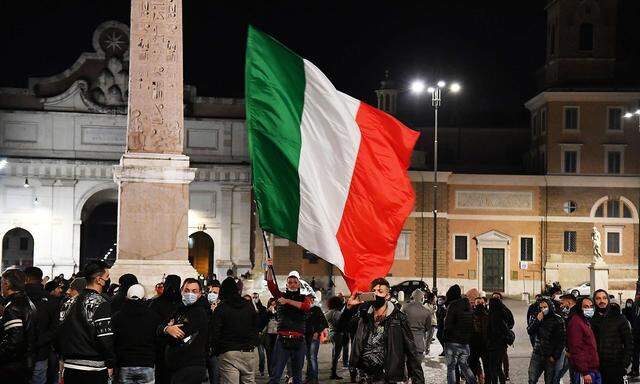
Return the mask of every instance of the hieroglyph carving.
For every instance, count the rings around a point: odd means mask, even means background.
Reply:
[[[183,108],[182,19],[181,0],[132,0],[131,32],[131,49],[130,64],[131,82],[129,110],[127,151],[132,152],[183,153]]]

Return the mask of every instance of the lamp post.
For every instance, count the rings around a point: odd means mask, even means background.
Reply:
[[[640,294],[640,239],[639,237],[638,244],[638,250],[637,271],[636,292],[636,296]],[[625,113],[624,118],[628,120],[634,117],[637,119],[638,123],[638,130],[640,133],[640,109],[637,109],[634,113],[629,112]],[[640,196],[639,198],[639,204],[640,202]]]
[[[447,90],[446,86],[446,82],[442,80],[438,81],[436,86],[426,86],[422,80],[417,80],[411,83],[411,91],[415,94],[422,94],[425,89],[431,94],[431,105],[434,109],[434,174],[433,197],[433,231],[432,254],[433,277],[432,284],[432,291],[437,295],[437,206],[438,184],[438,111],[442,103],[442,92]],[[449,86],[448,91],[454,93],[458,93],[461,88],[460,84],[454,82]],[[422,218],[424,221],[424,200]]]

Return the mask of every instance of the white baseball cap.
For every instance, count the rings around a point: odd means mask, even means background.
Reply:
[[[127,294],[127,298],[133,300],[137,300],[144,299],[145,295],[145,291],[144,287],[140,284],[134,284],[128,289]]]
[[[288,277],[294,277],[298,279],[299,281],[300,279],[300,275],[298,271],[292,270],[288,275]]]

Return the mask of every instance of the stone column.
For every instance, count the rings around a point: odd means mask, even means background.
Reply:
[[[111,271],[114,280],[124,273],[134,273],[151,294],[150,288],[162,278],[163,274],[176,274],[182,277],[194,277],[198,274],[189,263],[187,240],[188,235],[189,183],[195,178],[195,169],[190,168],[188,157],[184,155],[182,14],[182,0],[132,0],[131,16],[129,86],[129,97],[126,152],[114,170],[114,179],[118,184],[119,199],[117,260]]]

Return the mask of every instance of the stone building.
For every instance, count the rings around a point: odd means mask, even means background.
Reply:
[[[3,268],[12,265],[38,265],[49,275],[63,273],[68,276],[93,258],[114,261],[117,223],[117,187],[113,179],[113,169],[124,151],[126,136],[126,117],[129,82],[129,26],[110,20],[98,26],[92,37],[94,52],[83,52],[73,65],[62,73],[48,77],[30,78],[27,89],[0,88],[0,154],[4,159],[0,164],[0,236],[3,240],[0,258]],[[184,90],[186,151],[196,172],[195,181],[190,184],[189,235],[189,258],[199,273],[224,275],[229,267],[243,273],[252,268],[252,227],[250,177],[242,100],[198,96],[194,86],[186,86]]]

